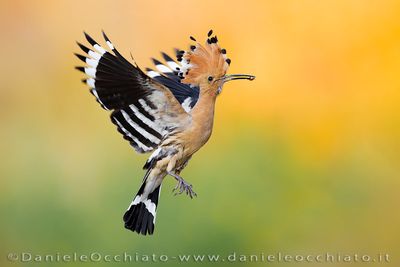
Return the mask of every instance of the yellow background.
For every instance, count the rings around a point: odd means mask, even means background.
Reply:
[[[241,253],[245,254],[286,252],[291,253],[390,253],[392,266],[399,266],[400,244],[399,186],[400,158],[400,1],[394,1],[151,1],[50,1],[1,1],[0,6],[1,47],[0,52],[1,159],[0,202],[1,211],[0,234],[1,263],[8,252],[61,253],[100,251],[106,253],[150,253],[174,255],[180,253]],[[166,180],[162,191],[154,237],[142,237],[123,229],[122,215],[139,187],[143,174],[141,168],[147,156],[136,154],[117,132],[107,113],[99,107],[80,80],[84,76],[72,68],[81,62],[72,55],[78,50],[74,40],[84,42],[83,29],[104,45],[100,29],[104,29],[117,48],[128,58],[131,51],[140,67],[151,66],[150,57],[159,57],[159,51],[172,52],[174,47],[186,48],[191,34],[201,41],[212,27],[232,61],[229,73],[248,73],[257,76],[254,82],[240,81],[227,84],[218,100],[213,137],[210,141],[191,161],[182,175],[193,184],[198,196],[194,201],[182,196],[174,197],[171,192],[175,183],[171,177]],[[299,266],[317,266],[312,263],[298,263]],[[176,261],[162,265],[175,267]],[[270,266],[286,265],[270,262]]]

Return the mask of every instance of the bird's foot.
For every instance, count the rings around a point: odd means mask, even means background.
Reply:
[[[193,198],[193,196],[197,196],[197,194],[193,191],[192,186],[192,185],[187,182],[180,176],[174,173],[170,172],[167,173],[172,176],[177,180],[177,184],[176,185],[172,191],[175,192],[175,195],[181,194],[184,192],[191,198]]]

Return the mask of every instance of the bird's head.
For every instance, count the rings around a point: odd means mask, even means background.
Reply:
[[[218,44],[217,36],[212,36],[212,29],[208,33],[208,37],[206,43],[203,45],[198,42],[192,37],[189,38],[196,43],[191,45],[189,50],[185,51],[177,51],[177,60],[181,62],[182,66],[179,70],[178,74],[182,83],[189,84],[195,86],[199,86],[201,91],[206,92],[214,92],[217,96],[221,91],[224,83],[232,80],[243,79],[251,80],[255,79],[255,76],[243,74],[226,74],[231,61],[226,55],[226,50],[221,48]]]

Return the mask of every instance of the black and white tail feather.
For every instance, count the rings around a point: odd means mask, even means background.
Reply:
[[[181,83],[177,72],[182,66],[166,54],[161,53],[166,65],[155,59],[153,60],[156,70],[147,69],[147,74],[142,71],[136,64],[132,64],[119,53],[103,31],[103,36],[107,45],[111,52],[104,48],[84,32],[87,41],[93,47],[89,48],[79,43],[78,44],[86,55],[75,54],[78,58],[84,62],[86,66],[76,68],[86,74],[88,78],[82,81],[90,87],[90,91],[95,97],[97,102],[106,110],[111,110],[111,121],[116,125],[118,130],[137,152],[144,153],[154,151],[149,160],[155,157],[161,151],[157,149],[163,139],[174,130],[174,123],[180,123],[175,121],[172,115],[164,114],[162,103],[166,102],[167,97],[171,92],[184,111],[189,113],[199,98],[199,88],[191,85]],[[148,181],[147,177],[152,170],[148,160],[146,167],[147,171],[142,186],[123,217],[126,228],[144,235],[153,233],[157,207],[161,185],[155,186],[148,186],[155,181]],[[163,88],[168,88],[169,92],[161,90],[158,85],[162,85]]]
[[[152,170],[148,170],[145,177],[143,182],[137,194],[125,213],[123,219],[125,224],[125,228],[129,229],[136,232],[144,235],[149,234],[149,235],[153,234],[156,216],[156,211],[158,203],[160,191],[161,191],[161,184],[156,187],[150,194],[146,194],[145,190],[148,173]]]

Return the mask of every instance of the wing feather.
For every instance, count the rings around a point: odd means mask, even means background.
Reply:
[[[147,76],[137,65],[133,65],[119,53],[103,31],[103,35],[107,45],[111,52],[101,46],[85,32],[85,36],[92,48],[89,48],[79,43],[79,46],[86,55],[75,54],[78,58],[88,65],[84,67],[77,67],[77,69],[83,72],[89,77],[83,81],[91,88],[91,92],[102,107],[108,110],[112,110],[111,117],[111,121],[116,125],[119,132],[123,135],[124,139],[128,140],[138,153],[143,153],[150,152],[157,148],[164,138],[171,133],[171,129],[175,129],[190,117],[185,111],[171,90],[160,82]]]
[[[175,61],[169,56],[166,53],[162,52],[162,56],[166,63],[165,65],[160,61],[156,59],[152,59],[155,66],[156,70],[148,68],[146,70],[148,75],[152,77],[157,81],[167,87],[173,94],[178,101],[182,106],[186,112],[190,112],[190,111],[194,106],[196,104],[199,97],[199,86],[192,86],[188,84],[181,83],[180,78],[178,75],[178,72],[182,66]]]

